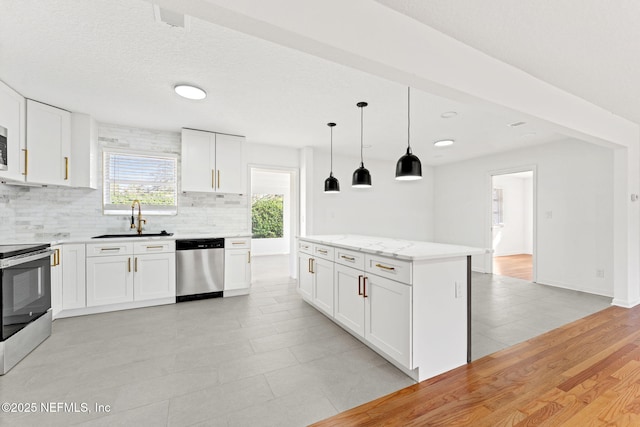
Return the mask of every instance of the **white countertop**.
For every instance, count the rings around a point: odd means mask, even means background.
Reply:
[[[417,241],[380,237],[356,235],[312,235],[312,236],[297,237],[300,240],[340,247],[348,249],[414,261],[419,260],[439,259],[482,254],[491,252],[489,249],[421,241]]]
[[[93,236],[77,236],[54,238],[47,240],[43,239],[39,240],[25,241],[14,241],[0,242],[2,244],[25,244],[48,243],[52,245],[78,243],[97,243],[113,241],[137,241],[160,240],[169,240],[207,238],[240,238],[251,237],[251,235],[246,233],[234,234],[224,234],[226,233],[216,234],[205,233],[199,234],[183,234],[179,233],[168,236],[151,236],[137,237],[134,232],[130,237],[106,238],[93,238]],[[94,236],[105,234],[125,234],[123,233],[104,233],[96,232]]]

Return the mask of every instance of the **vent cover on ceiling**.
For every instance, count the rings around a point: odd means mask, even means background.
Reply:
[[[172,27],[184,28],[186,31],[190,31],[190,16],[186,15],[166,9],[154,4],[153,6],[154,12],[155,21],[167,24]]]

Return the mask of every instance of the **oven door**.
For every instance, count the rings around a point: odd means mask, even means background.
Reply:
[[[51,306],[50,252],[48,251],[40,255],[28,258],[26,262],[17,264],[0,269],[0,279],[2,287],[2,342],[31,322],[46,313]]]

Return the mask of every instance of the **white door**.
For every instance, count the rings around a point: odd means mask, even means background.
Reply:
[[[31,100],[27,100],[27,143],[28,157],[26,162],[27,166],[27,182],[65,186],[69,186],[70,172],[70,147],[71,143],[70,112]]]
[[[364,336],[364,300],[362,294],[362,278],[364,273],[362,271],[339,264],[335,264],[334,286],[335,298],[335,320],[358,335]]]
[[[132,267],[132,256],[124,255],[111,256],[87,258],[86,269],[87,267],[87,307],[120,303],[133,301],[133,283],[134,275]]]
[[[208,132],[199,131],[187,129],[182,129],[181,177],[181,191],[215,192],[215,134]]]
[[[134,260],[134,301],[176,297],[176,286],[175,253],[160,253],[156,254],[135,255]]]
[[[313,299],[313,284],[314,278],[312,272],[312,264],[314,260],[311,256],[303,253],[298,253],[298,288],[299,292],[303,298],[311,302]]]
[[[61,262],[62,266],[62,309],[86,308],[86,252],[84,244],[66,244],[62,246]]]
[[[247,249],[237,249],[233,250],[229,249],[225,249],[224,282],[224,291],[250,288],[251,282],[251,266],[250,251]]]
[[[366,276],[363,289],[365,304],[365,339],[370,342],[405,367],[409,368],[411,364],[411,286],[371,274]]]
[[[216,145],[215,149],[216,163],[216,191],[225,193],[247,194],[246,181],[246,172],[243,166],[242,149],[242,145],[244,141],[244,137],[220,134],[215,134]]]
[[[316,307],[332,317],[334,316],[334,292],[333,277],[334,263],[323,259],[315,259],[312,270],[314,275],[315,285],[313,293],[313,302]]]

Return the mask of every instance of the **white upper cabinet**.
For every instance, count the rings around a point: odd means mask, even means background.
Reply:
[[[244,137],[219,134],[209,132],[187,129],[182,129],[182,135],[181,176],[182,180],[181,191],[188,191],[228,193],[246,194],[246,168],[243,156],[244,146]]]
[[[71,112],[31,100],[27,100],[27,147],[25,163],[26,171],[26,182],[31,183],[48,185],[69,186],[71,173]]]
[[[97,171],[99,154],[97,144],[97,126],[94,119],[90,115],[78,113],[71,113],[71,149],[72,155],[70,161],[70,186],[75,187],[97,189]]]
[[[0,81],[0,180],[5,180],[21,182],[25,182],[24,171],[24,151],[26,147],[25,130],[25,123],[26,105],[25,98],[5,84]],[[6,138],[6,149],[4,142]]]

